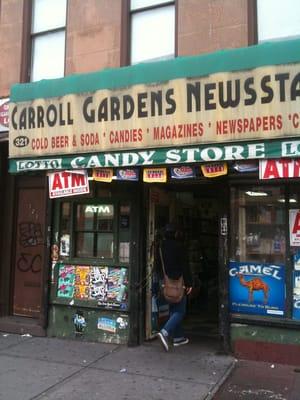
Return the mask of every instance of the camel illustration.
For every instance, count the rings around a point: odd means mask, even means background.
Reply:
[[[253,302],[253,292],[256,291],[263,290],[264,294],[264,303],[266,304],[268,300],[269,286],[260,278],[254,278],[248,281],[245,280],[243,275],[241,273],[237,273],[237,278],[238,276],[241,285],[247,287],[248,289],[248,300],[250,303]]]

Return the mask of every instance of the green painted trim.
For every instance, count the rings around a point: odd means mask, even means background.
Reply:
[[[300,61],[300,39],[271,42],[243,48],[221,50],[214,53],[187,57],[181,57],[171,60],[149,63],[143,63],[127,67],[104,70],[86,74],[75,74],[59,79],[42,80],[34,83],[12,85],[10,97],[12,102],[17,102],[28,101],[39,98],[45,98],[58,97],[73,93],[92,92],[102,89],[114,89],[139,84],[167,81],[174,79],[192,77],[199,77],[220,72],[225,72],[252,69],[263,66],[295,63]]]
[[[256,326],[252,325],[232,324],[230,328],[231,342],[233,343],[238,340],[246,340],[256,342],[263,342],[272,343],[300,345],[300,339],[299,330],[286,328],[281,328]]]

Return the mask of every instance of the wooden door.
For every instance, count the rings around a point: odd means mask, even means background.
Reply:
[[[20,177],[18,180],[16,194],[16,216],[15,239],[15,261],[13,279],[13,315],[25,316],[35,318],[40,318],[40,314],[42,310],[43,294],[43,281],[45,260],[46,236],[46,191],[44,185],[44,181],[37,177]]]

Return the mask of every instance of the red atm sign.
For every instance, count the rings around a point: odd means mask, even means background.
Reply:
[[[275,160],[269,159],[271,160],[259,160],[259,179],[270,179],[291,178],[300,178],[300,159],[279,159]]]
[[[82,171],[65,171],[50,173],[48,174],[49,184],[49,198],[55,198],[77,195],[87,193],[89,193],[88,175],[86,170]]]

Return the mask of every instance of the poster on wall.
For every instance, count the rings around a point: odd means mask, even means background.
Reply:
[[[300,320],[300,271],[293,271],[293,319],[296,320]]]
[[[71,265],[60,265],[58,275],[58,280],[57,297],[69,298],[73,298],[74,294],[75,274],[75,267]]]
[[[61,264],[59,268],[58,274],[57,297],[73,298],[77,300],[95,300],[97,305],[105,308],[127,310],[128,306],[128,269],[123,267],[91,266],[74,266]]]
[[[300,246],[300,210],[298,209],[290,209],[289,212],[289,220],[290,240],[290,245],[293,246]]]
[[[277,265],[265,263],[245,262],[239,262],[231,261],[229,264],[229,275],[230,309],[232,313],[240,313],[270,316],[284,316],[285,302],[285,269],[284,265]]]

